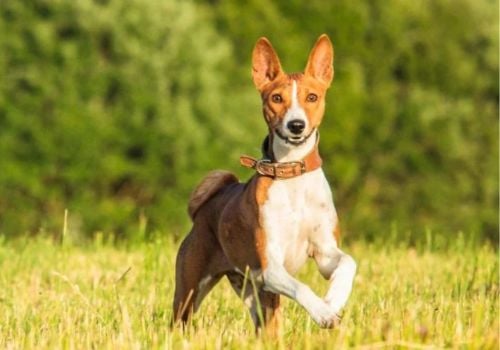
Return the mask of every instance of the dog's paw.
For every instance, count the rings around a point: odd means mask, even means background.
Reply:
[[[340,323],[341,318],[337,312],[327,304],[325,303],[322,307],[317,309],[314,315],[312,315],[313,319],[318,325],[319,327],[324,328],[330,329],[338,327]]]

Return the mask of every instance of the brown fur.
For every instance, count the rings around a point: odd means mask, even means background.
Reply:
[[[188,212],[191,219],[194,220],[195,215],[199,208],[219,190],[229,184],[238,182],[238,179],[231,173],[227,171],[220,170],[216,170],[209,173],[201,182],[195,189],[192,193],[189,200],[188,208]]]
[[[337,244],[340,244],[341,235],[340,226],[338,222],[337,224],[334,231],[334,236],[336,240]]]
[[[236,266],[241,271],[248,269],[260,269],[266,266],[265,253],[265,234],[259,220],[259,205],[265,201],[267,190],[273,179],[256,174],[247,184],[234,182],[235,176],[226,174],[205,178],[194,193],[197,205],[189,204],[195,208],[193,215],[193,226],[191,231],[182,243],[178,253],[176,264],[176,289],[174,295],[174,321],[188,322],[191,315],[198,307],[196,300],[200,301],[222,277],[232,275]],[[263,308],[268,314],[273,312],[279,305],[275,297],[267,296],[271,300],[275,300],[267,305],[261,304]],[[213,279],[211,283],[200,288],[200,281],[209,276]],[[224,186],[219,185],[225,182]]]
[[[222,277],[226,276],[236,292],[246,298],[253,295],[252,282],[244,283],[244,278],[241,273],[249,270],[262,270],[266,268],[266,234],[260,209],[267,200],[269,188],[273,182],[272,178],[256,174],[246,183],[240,183],[233,174],[223,171],[215,171],[206,176],[193,192],[188,205],[188,211],[193,223],[191,230],[182,243],[177,256],[176,265],[176,282],[173,306],[173,321],[186,323],[197,309],[203,298]],[[298,93],[301,100],[305,99],[310,92],[318,95],[318,103],[312,103],[305,108],[313,128],[319,126],[324,112],[324,101],[325,93],[333,77],[333,69],[325,71],[324,66],[332,63],[333,56],[325,53],[325,40],[330,40],[322,35],[311,53],[306,69],[306,73],[288,75],[283,72],[278,58],[268,40],[264,38],[259,39],[253,53],[253,80],[261,95],[263,102],[264,115],[270,131],[279,123],[290,104],[291,98],[287,89],[295,78],[301,84]],[[257,331],[264,325],[267,333],[276,334],[279,330],[279,313],[280,295],[265,291],[261,285],[257,291],[262,319],[258,319],[256,310],[251,311]],[[276,92],[283,94],[283,104],[273,104],[269,97]],[[246,289],[242,290],[244,284]]]

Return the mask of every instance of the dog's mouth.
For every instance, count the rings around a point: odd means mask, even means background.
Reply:
[[[285,136],[280,132],[278,128],[274,129],[276,135],[281,139],[285,141],[286,144],[290,144],[294,146],[299,146],[306,142],[309,138],[314,133],[315,129],[313,128],[310,133],[304,136]]]

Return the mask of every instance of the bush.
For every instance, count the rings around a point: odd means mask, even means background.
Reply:
[[[362,2],[310,0],[306,6],[298,6],[293,2],[217,2],[113,0],[4,1],[0,10],[0,42],[0,232],[8,236],[26,232],[61,231],[64,209],[69,209],[69,230],[90,235],[100,230],[126,236],[163,231],[179,234],[189,225],[185,209],[189,192],[209,169],[228,168],[247,178],[251,172],[237,168],[239,153],[259,154],[260,143],[266,131],[250,76],[251,49],[258,36],[267,35],[274,44],[287,71],[302,70],[314,40],[323,32],[329,33],[335,45],[335,80],[327,100],[327,113],[322,130],[321,150],[345,231],[355,237],[372,237],[395,223],[418,233],[430,228],[444,232],[473,231],[477,236],[496,239],[498,230],[498,3],[467,0]]]
[[[177,229],[186,223],[185,213],[186,199],[191,188],[214,163],[212,157],[222,157],[232,123],[222,119],[224,102],[220,91],[224,84],[224,66],[230,58],[230,44],[216,33],[209,17],[201,13],[202,6],[184,1],[62,1],[6,2],[0,7],[1,31],[10,34],[0,37],[2,87],[0,92],[0,199],[1,231],[8,235],[26,231],[48,230],[59,232],[65,208],[69,209],[72,229],[88,233],[100,230],[129,233],[135,229],[141,215],[151,220],[151,227],[166,229],[172,223]]]
[[[498,232],[498,3],[471,0],[354,2],[345,0],[330,2],[315,0],[308,1],[307,6],[298,6],[292,2],[264,3],[259,0],[252,0],[243,5],[225,1],[215,7],[221,30],[229,35],[235,43],[244,44],[243,54],[238,57],[242,67],[248,67],[252,42],[260,35],[269,35],[288,70],[303,70],[309,49],[320,32],[330,33],[335,49],[335,78],[327,100],[327,110],[321,133],[321,148],[327,174],[334,186],[336,202],[346,230],[356,237],[372,237],[395,223],[401,227],[400,231],[411,230],[417,235],[427,228],[447,233],[463,230],[496,240]]]

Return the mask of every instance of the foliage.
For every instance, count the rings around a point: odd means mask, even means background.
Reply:
[[[131,348],[164,349],[278,349],[411,348],[443,348],[498,349],[498,268],[496,252],[490,246],[472,245],[461,238],[444,248],[431,244],[411,249],[405,246],[368,244],[360,242],[346,248],[358,261],[358,271],[353,291],[339,328],[335,330],[321,330],[311,320],[303,308],[283,297],[283,332],[276,340],[268,340],[255,337],[248,312],[225,279],[210,293],[184,334],[177,329],[169,330],[173,290],[174,256],[177,245],[169,237],[161,241],[119,247],[96,240],[90,245],[79,247],[66,242],[61,246],[42,239],[0,242],[0,285],[10,287],[0,289],[0,347],[9,349],[72,348],[125,349]],[[298,277],[320,294],[324,293],[327,285],[312,263]]]
[[[336,201],[347,228],[357,236],[371,236],[394,221],[407,229],[423,232],[425,226],[450,231],[467,228],[496,239],[498,230],[498,3],[491,1],[369,1],[363,2],[310,0],[305,7],[294,1],[269,3],[261,0],[252,0],[244,5],[223,0],[216,8],[221,32],[226,33],[242,48],[237,57],[245,71],[249,65],[249,55],[254,39],[262,35],[268,36],[282,56],[285,68],[291,71],[303,69],[308,51],[319,33],[329,32],[335,47],[335,79],[327,101],[327,113],[321,132],[321,147],[327,173],[334,184]]]
[[[316,36],[326,31],[332,38],[336,52],[334,85],[329,94],[321,145],[327,175],[334,186],[336,203],[345,229],[353,238],[372,237],[393,223],[418,234],[430,226],[446,233],[461,229],[481,237],[497,238],[498,224],[498,2],[490,1],[457,0],[430,1],[308,1],[306,7],[299,1],[196,2],[176,0],[130,1],[107,0],[3,1],[0,8],[0,96],[0,232],[11,237],[16,232],[61,231],[65,207],[69,210],[69,231],[91,235],[100,230],[130,236],[139,232],[147,234],[169,227],[176,236],[187,228],[186,202],[190,191],[210,168],[229,168],[245,178],[251,174],[237,167],[240,153],[258,154],[265,127],[260,114],[259,99],[250,80],[250,54],[256,38],[265,35],[271,39],[288,71],[301,70]]]
[[[10,32],[0,39],[0,49],[4,54],[0,69],[3,76],[0,97],[0,169],[2,230],[8,234],[15,227],[33,231],[40,227],[50,230],[61,226],[64,209],[69,209],[73,230],[81,223],[83,231],[109,230],[124,232],[126,227],[138,221],[140,210],[147,210],[146,216],[155,222],[165,223],[164,216],[183,214],[189,189],[212,163],[210,159],[224,154],[221,143],[211,141],[216,132],[223,132],[232,125],[220,119],[223,110],[220,91],[224,80],[223,63],[228,57],[229,44],[217,36],[208,18],[198,12],[194,4],[178,1],[126,2],[61,1],[51,2],[7,2],[2,5],[2,32]]]

